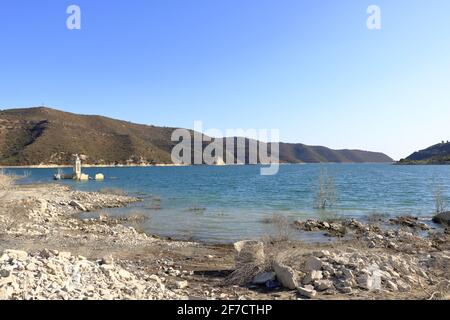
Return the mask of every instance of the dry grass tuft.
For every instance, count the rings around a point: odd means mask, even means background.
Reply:
[[[0,170],[0,190],[6,190],[11,188],[14,183],[15,178],[12,175],[8,174],[5,173],[4,170]]]
[[[270,229],[268,232],[262,239],[264,243],[276,243],[288,241],[292,239],[293,234],[293,230],[289,218],[283,215],[279,214],[274,214],[270,217],[267,217],[262,220],[262,223],[268,224]]]
[[[121,189],[119,188],[104,188],[100,190],[100,193],[109,194],[120,196],[124,196],[128,195]]]
[[[251,282],[253,278],[262,272],[270,270],[270,264],[264,252],[264,243],[257,241],[241,241],[234,244],[236,252],[235,261],[236,266],[234,271],[221,283],[226,286],[235,285],[243,286]]]
[[[438,214],[442,213],[446,211],[446,206],[443,193],[443,188],[439,186],[439,187],[436,188],[434,197],[435,199],[435,203],[436,213]]]
[[[314,202],[314,209],[326,210],[326,209],[334,206],[337,200],[337,195],[333,176],[328,175],[328,171],[326,169],[322,169],[320,173],[316,192]]]

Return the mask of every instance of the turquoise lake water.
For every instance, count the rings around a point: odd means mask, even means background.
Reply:
[[[147,231],[154,234],[181,239],[189,238],[200,241],[219,242],[227,242],[249,238],[259,238],[271,231],[261,220],[274,214],[282,214],[292,220],[325,217],[329,215],[348,217],[365,218],[375,213],[391,216],[410,214],[430,218],[435,211],[435,194],[438,187],[442,188],[446,200],[450,200],[450,166],[397,166],[389,164],[308,164],[304,165],[281,165],[279,174],[272,176],[260,176],[260,166],[222,166],[111,168],[87,168],[83,171],[92,176],[96,173],[102,172],[106,178],[104,182],[81,182],[67,181],[61,182],[80,190],[91,191],[106,189],[122,189],[128,194],[143,197],[143,202],[124,209],[115,209],[108,212],[112,216],[139,212],[144,214],[149,218],[144,226]],[[334,208],[325,212],[314,209],[314,198],[320,174],[324,167],[333,178],[337,195],[337,201]],[[53,182],[54,169],[29,169],[30,175],[20,183],[42,183]],[[24,169],[9,170],[22,175]],[[65,169],[65,173],[70,173],[72,169]]]

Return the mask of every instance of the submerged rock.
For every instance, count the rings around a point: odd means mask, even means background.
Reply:
[[[423,230],[425,231],[430,229],[430,227],[424,223],[420,222],[418,218],[416,217],[406,216],[402,216],[400,217],[394,218],[390,220],[391,223],[396,224],[401,226],[405,226],[410,228]]]
[[[445,225],[450,226],[450,211],[448,212],[444,212],[439,214],[434,217],[433,218],[433,222],[440,224],[444,224]]]

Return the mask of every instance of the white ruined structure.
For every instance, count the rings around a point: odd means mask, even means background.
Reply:
[[[82,173],[82,167],[81,160],[78,154],[76,155],[75,156],[75,160],[73,170],[73,179],[76,180],[81,181],[85,181],[89,180],[89,176],[85,174]]]
[[[73,169],[73,173],[68,175],[64,174],[62,170],[60,168],[56,174],[54,174],[54,179],[57,180],[72,179],[78,181],[87,181],[91,179],[88,174],[83,174],[82,171],[82,165],[81,158],[77,153],[74,157]],[[95,180],[98,181],[103,181],[105,178],[103,174],[98,172],[95,176]],[[86,156],[84,156],[85,160]]]
[[[81,174],[82,176],[81,167],[81,161],[78,154],[76,156],[75,154],[74,168],[73,166],[74,179],[77,180],[81,180]]]

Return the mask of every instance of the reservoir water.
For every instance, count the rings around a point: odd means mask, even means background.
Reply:
[[[136,213],[145,214],[148,218],[144,225],[145,230],[150,233],[181,239],[191,239],[210,242],[229,242],[246,238],[259,238],[269,232],[263,220],[276,214],[285,216],[292,220],[312,218],[335,217],[352,217],[364,219],[373,214],[379,214],[387,216],[404,215],[414,215],[429,219],[435,211],[435,200],[436,190],[440,188],[447,203],[450,198],[450,166],[398,166],[390,164],[301,164],[297,165],[282,165],[278,174],[274,176],[260,176],[260,166],[217,166],[85,168],[84,172],[92,176],[100,172],[107,178],[102,182],[84,182],[64,181],[60,182],[79,190],[94,191],[109,189],[120,189],[128,194],[140,197],[144,200],[127,208],[107,211],[110,216]],[[321,172],[325,167],[329,176],[333,177],[337,199],[333,208],[325,211],[314,208],[314,199],[317,189]],[[51,183],[55,169],[26,169],[29,175],[19,183]],[[7,169],[17,174],[23,174],[24,169]],[[70,173],[72,169],[65,169],[66,173]]]

